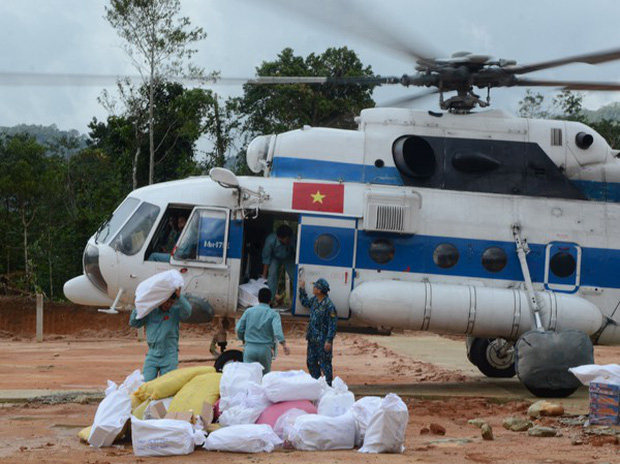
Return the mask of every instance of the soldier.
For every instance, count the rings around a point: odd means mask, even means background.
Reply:
[[[328,384],[332,385],[333,374],[332,370],[333,342],[336,333],[337,323],[337,315],[336,310],[331,300],[328,296],[330,289],[328,282],[321,277],[313,284],[313,298],[308,298],[305,288],[305,282],[300,279],[299,286],[301,304],[310,309],[310,316],[306,336],[308,342],[307,349],[307,367],[312,377],[319,378],[322,372]]]

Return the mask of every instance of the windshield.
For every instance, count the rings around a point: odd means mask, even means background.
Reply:
[[[117,209],[101,226],[97,232],[95,238],[96,242],[106,243],[118,230],[134,210],[139,203],[139,199],[128,197]]]
[[[159,206],[144,202],[138,208],[129,220],[123,227],[111,243],[110,246],[127,255],[133,255],[139,252],[144,244],[159,214],[160,210]]]

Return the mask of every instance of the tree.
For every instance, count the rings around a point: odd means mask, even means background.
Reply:
[[[352,85],[325,84],[319,85],[309,84],[261,85],[245,84],[244,89],[244,96],[237,100],[237,110],[244,119],[244,132],[254,134],[265,134],[289,130],[307,125],[346,128],[356,127],[354,120],[362,108],[375,106],[372,97],[374,84]],[[311,54],[306,58],[295,56],[293,50],[289,48],[284,49],[275,61],[262,63],[257,69],[257,76],[289,76],[366,77],[373,76],[371,67],[363,65],[355,53],[347,48],[330,48],[320,55]]]
[[[179,17],[180,9],[180,0],[111,0],[106,9],[106,19],[126,42],[125,49],[133,64],[140,74],[143,83],[148,90],[149,179],[149,183],[153,183],[155,176],[155,153],[157,149],[155,139],[155,93],[157,85],[167,78],[187,76],[196,77],[202,74],[201,70],[185,62],[196,52],[190,45],[207,37],[202,28],[191,29],[190,19],[186,17]]]
[[[534,94],[530,89],[527,89],[524,99],[519,102],[519,116],[527,118],[550,119],[559,119],[586,122],[587,118],[583,110],[583,95],[580,93],[574,93],[568,90],[564,90],[553,97],[550,104],[546,104],[544,96],[539,93]]]
[[[153,161],[153,179],[146,178],[147,159],[135,155],[149,149],[147,138],[136,134],[137,127],[142,134],[148,132],[147,128],[129,114],[122,116],[109,116],[105,122],[94,119],[89,126],[93,147],[103,150],[108,153],[123,184],[135,188],[152,180],[159,182],[199,173],[195,157],[195,143],[205,131],[211,117],[216,100],[211,91],[200,89],[186,89],[181,84],[170,82],[161,82],[153,89],[154,108],[152,125],[154,129],[155,157]],[[145,85],[137,92],[136,97],[144,102],[148,101],[150,89]],[[131,181],[129,176],[130,172],[134,173]],[[139,107],[137,101],[134,106]]]
[[[45,199],[48,195],[47,187],[50,181],[47,170],[48,160],[45,156],[45,148],[36,142],[34,138],[26,134],[18,134],[5,139],[0,146],[0,193],[7,217],[21,232],[21,249],[23,253],[23,267],[26,281],[29,286],[34,282],[33,278],[31,257],[29,253],[31,248],[30,233],[34,221],[44,210]]]

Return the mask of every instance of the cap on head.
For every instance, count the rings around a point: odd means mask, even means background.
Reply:
[[[314,287],[315,287],[322,291],[322,293],[326,294],[330,291],[330,287],[328,283],[324,278],[321,278],[314,282]]]

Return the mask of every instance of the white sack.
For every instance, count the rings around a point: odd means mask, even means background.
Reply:
[[[274,431],[281,439],[285,440],[290,441],[290,437],[291,433],[294,429],[295,422],[298,416],[309,414],[302,409],[292,408],[282,414],[276,421],[273,428]]]
[[[408,423],[409,416],[407,406],[396,394],[390,393],[383,399],[380,407],[373,415],[368,425],[362,447],[358,452],[367,453],[403,453],[405,449],[404,445],[406,428]]]
[[[144,382],[144,378],[140,369],[137,369],[125,378],[124,382],[121,384],[121,388],[125,388],[128,392],[130,394],[134,393]]]
[[[567,369],[585,385],[588,385],[593,382],[620,384],[620,365],[616,364],[601,365],[589,364]]]
[[[267,286],[267,280],[262,278],[257,279],[251,279],[246,283],[239,286],[238,299],[239,306],[246,307],[254,306],[259,304],[258,297],[258,293],[260,289]]]
[[[296,449],[310,451],[320,451],[346,449],[350,449],[354,448],[356,431],[355,419],[351,413],[349,413],[336,417],[321,416],[317,414],[308,414],[297,417],[293,430],[289,433],[289,440]]]
[[[154,275],[140,283],[137,287],[135,293],[135,305],[137,314],[136,318],[139,319],[143,318],[147,315],[154,309],[170,298],[173,292],[183,287],[184,281],[180,272],[175,269],[171,269]]]
[[[317,410],[317,414],[335,417],[344,414],[349,411],[355,402],[355,397],[353,393],[348,390],[348,386],[346,384],[340,377],[336,377],[332,383],[332,387],[325,391],[318,402]]]
[[[115,438],[119,435],[130,416],[131,412],[131,400],[130,395],[126,388],[122,387],[116,390],[109,392],[99,405],[94,419],[90,435],[88,440],[91,446],[96,447],[107,447],[111,446]]]
[[[207,450],[233,452],[254,453],[263,452],[272,452],[274,448],[282,445],[282,440],[277,436],[269,425],[265,424],[252,424],[250,425],[237,425],[219,429],[210,433],[205,442],[204,447]]]
[[[320,398],[321,394],[321,383],[316,379],[312,378],[309,374],[302,370],[296,371],[274,371],[265,375],[262,380],[262,386],[268,399],[275,403],[285,401],[307,400],[314,401]]]
[[[375,396],[367,396],[369,397],[364,397],[356,401],[353,405],[351,411],[355,418],[357,427],[358,434],[356,438],[356,446],[361,446],[370,420],[374,414],[381,406],[382,402],[382,398]]]
[[[196,447],[201,445],[205,442],[205,437],[203,433],[194,429],[191,423],[185,421],[169,419],[151,420],[140,420],[132,416],[131,419],[133,452],[137,456],[163,456],[186,455],[192,453]]]
[[[225,402],[226,407],[220,415],[218,422],[223,426],[228,426],[246,424],[254,424],[260,415],[266,408],[272,404],[267,398],[262,387],[254,382],[249,382],[247,386],[247,391],[239,393]],[[220,408],[222,404],[222,400],[220,400]]]
[[[262,378],[263,367],[259,362],[250,363],[235,362],[229,363],[224,366],[220,382],[220,401],[219,405],[221,412],[235,404],[237,404],[241,401],[232,401],[236,398],[246,398],[250,383],[261,384]],[[236,397],[241,393],[242,397]]]

